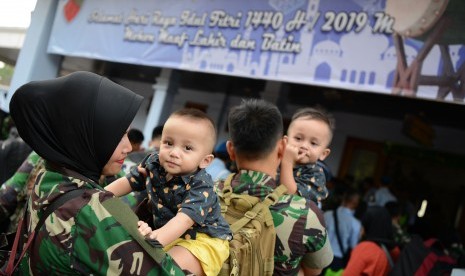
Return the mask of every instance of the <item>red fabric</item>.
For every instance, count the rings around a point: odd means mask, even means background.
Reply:
[[[388,275],[390,268],[388,260],[385,253],[380,246],[373,242],[368,241],[364,241],[360,243],[352,250],[349,262],[347,266],[344,270],[343,275],[351,276],[354,275]],[[400,251],[397,247],[390,252],[394,262],[395,262],[399,255]]]
[[[415,276],[419,276],[428,275],[429,271],[432,269],[438,258],[438,257],[435,253],[431,252],[424,260],[422,264],[417,271],[416,270]]]
[[[436,253],[432,252],[428,254],[428,255],[424,260],[422,264],[415,273],[415,276],[422,276],[429,275],[430,272],[436,264],[437,260],[438,261],[451,264],[455,264],[455,260],[452,258],[448,256],[438,256]]]

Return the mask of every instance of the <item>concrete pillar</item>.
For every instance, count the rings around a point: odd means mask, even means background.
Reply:
[[[148,144],[151,139],[153,128],[159,125],[164,123],[171,113],[171,109],[173,104],[174,98],[178,91],[179,81],[180,75],[180,71],[166,68],[163,68],[160,75],[156,80],[156,84],[153,85],[154,93],[143,131],[144,136],[147,139],[144,139],[143,146],[147,149]]]
[[[264,90],[261,94],[262,98],[263,99],[275,104],[280,110],[282,113],[286,112],[288,100],[287,98],[288,94],[289,87],[281,82],[268,80],[266,83]]]
[[[265,86],[264,91],[261,93],[262,99],[266,100],[272,103],[277,104],[278,99],[280,94],[281,89],[281,85],[282,83],[277,81],[273,81],[267,80]]]
[[[58,0],[41,0],[37,2],[32,15],[30,26],[27,31],[23,46],[19,54],[15,69],[6,100],[0,103],[1,107],[4,111],[9,112],[9,103],[14,92],[22,85],[30,81],[48,79],[57,77],[60,66],[61,56],[53,55],[47,53],[47,48],[49,39],[55,16]]]

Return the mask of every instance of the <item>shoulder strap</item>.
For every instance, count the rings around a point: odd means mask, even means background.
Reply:
[[[231,198],[232,192],[232,188],[231,184],[232,180],[236,174],[237,173],[233,173],[229,174],[225,181],[223,183],[223,189],[221,192],[221,196],[224,200],[227,207],[228,205],[229,207]],[[226,210],[223,209],[223,205],[222,207],[222,213],[226,211]]]
[[[105,208],[122,226],[144,249],[157,263],[162,264],[162,262],[165,258],[166,254],[163,250],[161,244],[158,248],[153,246],[138,232],[137,224],[139,219],[129,207],[128,205],[122,202],[120,198],[115,197],[104,201],[102,204]]]
[[[55,210],[66,202],[70,200],[83,194],[86,190],[87,189],[80,188],[73,190],[64,193],[54,200],[53,201],[44,211],[44,213],[39,220],[36,226],[34,231],[40,230],[40,229],[49,215],[55,211]]]
[[[335,231],[337,240],[340,247],[340,249],[343,255],[345,255],[347,253],[342,244],[342,240],[340,236],[338,221],[337,210],[339,208],[335,208],[337,209],[334,209],[333,214],[335,226]]]
[[[385,246],[384,244],[380,243],[380,246],[384,252],[388,260],[388,262],[390,266],[391,269],[394,265],[394,263],[391,256],[389,252]]]
[[[244,226],[257,216],[262,210],[276,203],[281,195],[282,195],[287,191],[287,187],[283,185],[279,185],[279,186],[275,188],[273,192],[267,195],[264,200],[255,204],[252,209],[246,212],[243,217],[231,225],[230,226],[232,232],[235,233]],[[232,197],[232,191],[231,182],[235,175],[234,172],[228,176],[223,185],[223,197],[226,204],[228,206]],[[270,227],[273,223],[272,218],[264,222]]]
[[[21,238],[21,234],[25,229],[24,220],[25,222],[28,207],[28,203],[26,201],[26,207],[24,211],[23,217],[19,220],[17,231],[10,256],[8,262],[6,270],[7,275],[11,275],[16,269],[20,262],[31,245],[35,237],[36,232],[40,229],[49,215],[66,202],[84,193],[86,189],[79,188],[62,194],[57,197],[44,211],[44,213],[39,220],[33,232],[31,232],[24,247],[25,248],[19,247],[19,242]],[[15,265],[15,259],[18,249],[20,249],[21,253]]]

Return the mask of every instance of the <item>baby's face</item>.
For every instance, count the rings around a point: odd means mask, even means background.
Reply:
[[[316,163],[318,159],[323,160],[329,155],[330,151],[327,147],[331,136],[329,126],[324,122],[320,120],[311,119],[303,117],[304,118],[299,118],[293,121],[289,127],[288,132],[288,144],[298,147],[299,155],[303,156],[300,160],[300,164]]]
[[[206,168],[214,157],[211,153],[212,141],[215,138],[209,137],[212,135],[210,127],[206,121],[177,116],[169,118],[164,125],[159,154],[160,165],[172,176],[179,176],[189,174],[194,172],[199,168]]]

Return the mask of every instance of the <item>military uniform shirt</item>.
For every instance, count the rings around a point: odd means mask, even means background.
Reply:
[[[154,217],[154,225],[156,229],[161,228],[180,211],[190,217],[194,222],[193,227],[185,232],[181,237],[185,239],[195,239],[197,232],[204,233],[212,237],[229,240],[233,237],[228,224],[221,214],[221,210],[218,198],[216,193],[213,189],[213,182],[209,174],[203,168],[190,175],[182,176],[175,176],[168,182],[166,178],[166,172],[160,164],[158,153],[152,153],[140,163],[147,171],[148,178],[147,180],[138,172],[137,167],[133,167],[127,177],[133,190],[140,191],[146,189],[152,204],[152,209]]]
[[[22,259],[22,264],[29,267],[29,274],[38,275],[164,275],[172,273],[174,275],[184,275],[180,268],[175,265],[173,259],[160,248],[153,248],[157,254],[163,254],[163,261],[159,264],[143,249],[105,208],[102,204],[105,200],[115,197],[114,195],[93,184],[65,176],[59,173],[48,171],[38,175],[38,183],[34,186],[29,203],[29,214],[28,219],[29,233],[34,229],[44,209],[60,194],[76,189],[86,189],[83,195],[69,200],[52,213],[46,220],[43,227],[36,234],[34,243],[29,252],[29,258]]]
[[[4,183],[0,189],[0,222],[4,222],[5,220],[9,220],[8,228],[4,230],[7,233],[16,232],[18,220],[23,216],[25,203],[35,182],[39,170],[43,168],[44,160],[36,153],[32,151],[18,169],[13,176]]]
[[[314,202],[297,195],[282,195],[276,204],[270,206],[270,210],[273,217],[274,225],[277,233],[274,258],[275,264],[273,275],[297,275],[301,263],[310,268],[321,269],[327,266],[331,263],[333,256],[323,218],[321,211]],[[269,175],[259,172],[247,170],[242,170],[235,175],[231,183],[234,193],[239,194],[246,194],[261,198],[262,200],[276,188],[276,181]],[[223,189],[223,181],[217,183],[219,191]]]

